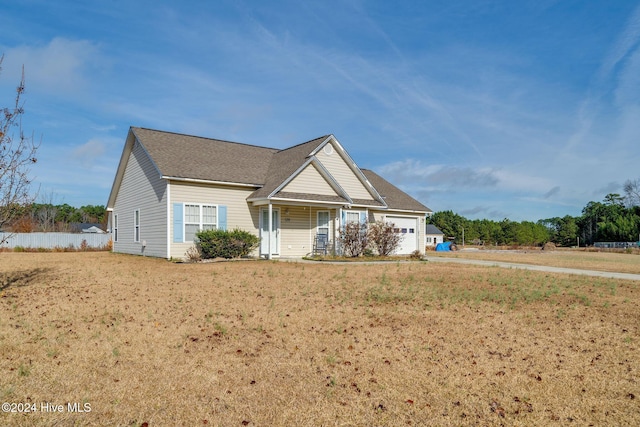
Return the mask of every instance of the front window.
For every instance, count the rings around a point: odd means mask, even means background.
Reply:
[[[353,222],[359,222],[360,220],[360,213],[358,212],[346,212],[346,217],[345,215],[346,223]]]
[[[196,233],[201,230],[209,230],[217,228],[217,210],[216,206],[210,205],[189,204],[185,204],[184,213],[184,225],[185,229],[184,238],[185,243],[195,241]]]
[[[208,230],[216,228],[217,220],[217,214],[215,206],[207,206],[202,206],[203,217],[202,226],[202,230]]]

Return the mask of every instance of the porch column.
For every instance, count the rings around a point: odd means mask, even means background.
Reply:
[[[342,214],[343,208],[341,207],[336,209],[336,215],[334,241],[334,254],[339,254],[341,255],[342,253],[340,245],[338,241],[338,237],[342,226]]]
[[[267,259],[270,260],[272,259],[272,250],[271,252],[272,245],[271,247],[272,239],[271,241],[273,225],[272,222],[272,211],[273,213],[271,201],[269,201],[268,208],[268,239],[267,245],[268,243],[268,248]]]

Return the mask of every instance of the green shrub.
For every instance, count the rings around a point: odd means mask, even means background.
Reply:
[[[259,241],[258,237],[245,230],[235,229],[231,231],[223,230],[207,230],[196,232],[197,241],[196,246],[203,259],[217,258],[221,257],[227,259],[240,257],[249,255],[258,245]]]

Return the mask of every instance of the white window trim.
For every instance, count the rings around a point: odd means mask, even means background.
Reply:
[[[199,226],[198,230],[201,231],[203,226],[203,207],[214,207],[216,210],[216,218],[215,229],[219,229],[219,205],[217,204],[204,203],[194,202],[184,202],[183,205],[183,242],[186,243],[193,243],[193,240],[187,240],[187,234],[186,230],[187,222],[186,220],[187,210],[186,206],[199,206]],[[196,224],[190,222],[187,224]]]
[[[354,213],[358,215],[358,220],[356,221],[350,221],[353,222],[360,222],[361,214],[363,213],[365,214],[365,218],[368,218],[368,212],[365,210],[345,210],[345,224],[349,222],[347,219],[349,213]]]
[[[133,230],[134,234],[133,239],[134,242],[140,242],[141,222],[141,220],[140,209],[136,209],[135,211],[134,209],[134,220],[133,218],[134,225]]]
[[[118,214],[114,214],[113,217],[114,222],[113,225],[113,240],[114,242],[118,242]]]
[[[327,230],[327,238],[330,242],[331,238],[331,214],[329,210],[318,210],[316,214],[316,234],[320,234],[319,232],[320,228],[326,228]],[[328,221],[326,227],[320,227],[319,218],[319,217],[321,213],[326,213],[328,216]]]

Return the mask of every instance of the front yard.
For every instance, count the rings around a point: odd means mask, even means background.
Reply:
[[[163,260],[106,253],[2,253],[0,261],[0,384],[3,402],[38,404],[36,413],[1,413],[0,424],[7,425],[246,425],[640,425],[640,355],[640,322],[638,282],[633,282],[485,267],[422,262],[367,265],[253,261],[177,265]],[[65,406],[62,412],[41,411],[43,402]],[[72,412],[88,403],[90,412]]]

